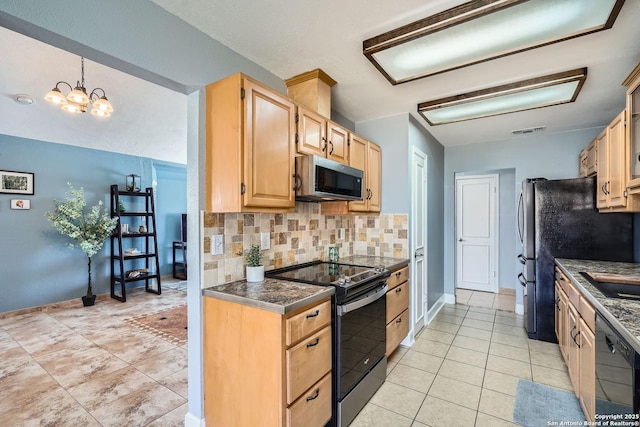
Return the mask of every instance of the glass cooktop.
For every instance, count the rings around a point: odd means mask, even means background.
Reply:
[[[266,274],[270,277],[319,285],[335,285],[348,287],[383,275],[386,270],[374,269],[365,267],[341,264],[320,262],[321,263],[305,264],[269,272]]]

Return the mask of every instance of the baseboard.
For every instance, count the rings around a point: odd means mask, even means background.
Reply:
[[[524,305],[522,304],[516,304],[515,311],[516,314],[523,315],[524,313]]]
[[[205,420],[198,417],[189,412],[188,411],[185,415],[185,421],[184,426],[187,427],[205,427]]]
[[[447,304],[455,304],[456,302],[456,300],[455,293],[453,294],[444,294],[444,303]]]
[[[426,325],[430,324],[431,322],[444,306],[446,304],[447,298],[448,297],[452,295],[443,294],[429,310],[428,309],[427,316],[427,320]],[[455,297],[453,296],[454,301],[455,301]]]

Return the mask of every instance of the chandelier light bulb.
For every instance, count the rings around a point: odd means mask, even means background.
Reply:
[[[58,105],[63,105],[67,103],[67,101],[65,97],[57,87],[48,92],[45,96],[45,100],[51,103]]]

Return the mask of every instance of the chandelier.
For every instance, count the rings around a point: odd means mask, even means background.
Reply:
[[[85,87],[84,74],[84,57],[81,57],[81,81],[77,81],[75,89],[68,83],[64,81],[59,81],[53,89],[45,95],[45,100],[61,107],[65,111],[76,114],[86,112],[91,103],[91,114],[100,117],[109,117],[113,111],[113,107],[106,97],[105,91],[101,88],[96,88],[88,95]],[[61,84],[68,86],[71,91],[65,96],[58,87]]]

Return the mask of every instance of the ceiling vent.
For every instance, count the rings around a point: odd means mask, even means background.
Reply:
[[[542,132],[542,131],[546,130],[546,126],[539,126],[535,127],[527,128],[511,131],[512,135],[518,135],[534,133]]]

